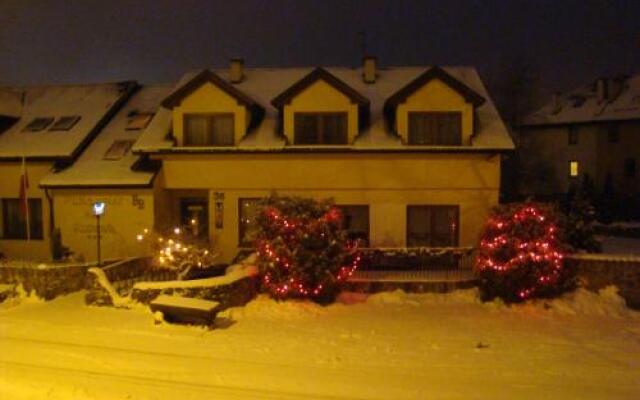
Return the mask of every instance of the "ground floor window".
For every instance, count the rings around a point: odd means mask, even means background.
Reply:
[[[207,238],[209,233],[209,224],[208,199],[205,197],[180,198],[180,225],[185,229],[189,230],[193,236],[198,237]]]
[[[10,199],[2,199],[1,205],[2,209],[0,214],[2,218],[0,226],[2,230],[0,235],[4,239],[12,239],[27,240],[26,219],[26,214],[21,210],[20,203],[20,199],[14,198]],[[42,199],[28,199],[29,216],[29,234],[30,239],[43,239]]]
[[[369,247],[369,205],[338,205],[337,207],[343,212],[343,227],[348,233],[349,240],[360,240],[362,245]]]
[[[407,207],[407,247],[453,247],[458,246],[459,207],[455,205],[411,205]]]
[[[239,225],[238,229],[239,235],[239,247],[252,247],[252,243],[249,236],[249,233],[254,226],[258,211],[258,205],[261,198],[240,198],[238,201],[238,221]]]

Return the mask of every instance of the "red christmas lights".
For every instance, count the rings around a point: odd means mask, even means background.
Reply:
[[[487,222],[481,241],[476,264],[481,280],[481,288],[489,298],[498,296],[510,301],[519,301],[538,296],[546,296],[556,291],[566,278],[564,267],[564,246],[558,237],[558,228],[553,217],[553,211],[547,206],[536,204],[519,204],[504,207],[496,211]]]
[[[258,261],[262,271],[262,286],[276,298],[299,297],[318,298],[349,278],[358,267],[361,259],[356,244],[346,240],[346,233],[341,229],[342,215],[338,208],[319,205],[308,200],[280,198],[271,200],[276,205],[266,206],[258,216],[258,224],[261,228],[256,241]],[[289,201],[298,207],[284,210],[277,209],[284,201],[286,205],[281,208],[290,207]]]

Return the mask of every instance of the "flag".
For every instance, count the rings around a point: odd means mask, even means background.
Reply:
[[[29,183],[28,176],[26,168],[26,162],[25,157],[22,157],[22,161],[20,181],[19,198],[19,210],[22,217],[24,218],[26,226],[26,232],[27,240],[31,239],[30,238],[30,231],[28,199],[28,193]]]

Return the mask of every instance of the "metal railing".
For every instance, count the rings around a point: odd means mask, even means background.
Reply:
[[[359,269],[355,272],[351,280],[356,281],[362,280],[367,281],[398,281],[443,282],[466,281],[474,279],[473,267],[475,259],[475,249],[471,247],[457,248],[436,248],[419,247],[415,248],[369,248],[361,249],[362,259]]]

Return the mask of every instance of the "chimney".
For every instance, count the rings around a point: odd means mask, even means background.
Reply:
[[[242,81],[244,77],[244,60],[241,58],[232,58],[230,61],[229,74],[229,78],[231,83],[238,83]]]
[[[368,84],[375,83],[377,75],[376,70],[377,58],[374,56],[365,56],[363,59],[363,81]]]
[[[598,103],[601,103],[607,100],[608,100],[608,85],[607,78],[599,78],[596,82],[596,91]]]

